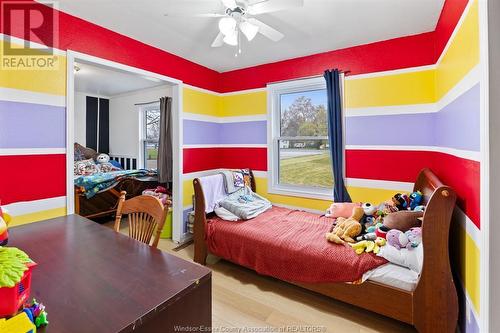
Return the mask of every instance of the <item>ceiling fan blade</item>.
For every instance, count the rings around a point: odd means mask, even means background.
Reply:
[[[264,0],[259,2],[249,5],[247,9],[247,12],[252,15],[257,15],[261,14],[274,12],[283,10],[295,7],[302,7],[304,4],[304,0]]]
[[[224,36],[220,31],[218,34],[211,45],[211,47],[220,47],[222,46],[224,42],[223,43]]]
[[[223,4],[226,8],[235,9],[237,6],[237,4],[235,0],[221,0]]]
[[[204,13],[196,14],[178,13],[167,13],[163,15],[166,17],[191,17],[210,18],[214,18],[225,17],[226,15],[215,13]]]
[[[259,28],[258,32],[275,42],[281,40],[284,36],[282,33],[262,22],[261,21],[254,18],[249,18],[247,21],[250,23],[255,25],[259,27]]]

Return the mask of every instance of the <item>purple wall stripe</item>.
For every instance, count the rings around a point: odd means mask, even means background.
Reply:
[[[480,84],[478,83],[445,107],[435,115],[435,120],[436,146],[445,147],[475,151],[480,151]]]
[[[38,104],[4,101],[0,101],[0,148],[63,148],[67,145],[65,136],[66,130],[66,123],[65,108],[61,107]]]
[[[267,121],[257,121],[226,123],[217,123],[192,120],[184,120],[184,127],[183,131],[184,135],[184,144],[267,144]]]
[[[459,279],[455,279],[456,283],[459,300],[459,316],[458,320],[460,329],[460,332],[465,333],[480,333],[479,326],[476,318],[473,311],[467,309],[466,306],[467,305],[471,307],[474,306],[468,302],[465,296],[465,293]]]
[[[434,146],[475,151],[480,151],[480,113],[479,83],[460,96],[437,113],[406,114],[396,115],[359,116],[346,118],[346,145],[352,145],[428,146]]]

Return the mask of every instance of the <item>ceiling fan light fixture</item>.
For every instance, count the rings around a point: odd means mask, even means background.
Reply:
[[[239,27],[240,29],[247,39],[249,41],[253,40],[257,34],[259,30],[259,27],[246,21],[244,21],[240,23]]]
[[[236,31],[233,31],[233,33],[226,35],[223,40],[226,44],[233,46],[237,46],[238,44],[238,35]]]
[[[231,17],[224,17],[219,20],[219,28],[220,32],[226,36],[231,36],[229,35],[235,34],[236,29],[236,25],[237,23],[235,19]]]

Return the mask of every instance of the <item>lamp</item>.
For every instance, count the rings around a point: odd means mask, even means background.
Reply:
[[[256,35],[258,33],[259,27],[246,21],[244,21],[240,23],[239,27],[242,32],[246,37],[248,40],[249,41],[253,40],[253,39]]]
[[[233,32],[225,36],[223,39],[224,42],[229,45],[236,46],[238,45],[238,35],[236,30],[233,31]]]
[[[232,17],[225,17],[220,19],[219,24],[219,29],[222,34],[226,36],[230,35],[234,33],[236,29],[236,20]]]

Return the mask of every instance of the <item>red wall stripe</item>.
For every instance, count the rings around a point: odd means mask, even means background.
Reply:
[[[376,150],[346,150],[346,176],[350,178],[375,179],[393,181],[414,182],[419,171],[425,167],[431,168],[444,183],[454,188],[458,196],[457,203],[478,228],[480,227],[480,163],[478,162],[438,152],[414,151],[398,151],[390,150],[386,151]]]
[[[249,168],[253,170],[266,171],[267,169],[267,148],[228,148],[226,147],[222,148],[218,147],[216,148],[187,148],[183,150],[183,172],[188,173],[214,169],[223,168]]]
[[[215,91],[218,90],[219,74],[218,72],[157,48],[84,20],[60,11],[56,11],[59,19],[59,38],[58,43],[49,45],[64,50],[69,49],[132,66],[178,79],[195,86]],[[52,13],[52,8],[33,2],[32,6],[48,15]],[[36,32],[47,40],[47,36],[52,36],[49,30]],[[3,24],[0,32],[5,33]],[[14,37],[25,38],[21,34]],[[8,1],[0,0],[0,4]]]
[[[11,156],[0,156],[0,198],[3,204],[7,204],[15,202],[36,200],[62,196],[66,196],[66,156],[63,154],[55,155],[33,155]]]
[[[434,33],[431,32],[358,46],[292,59],[221,73],[220,92],[227,92],[264,87],[269,83],[321,74],[328,68],[338,68],[350,72],[349,74],[358,74],[390,70],[434,64],[436,58],[434,52]]]

